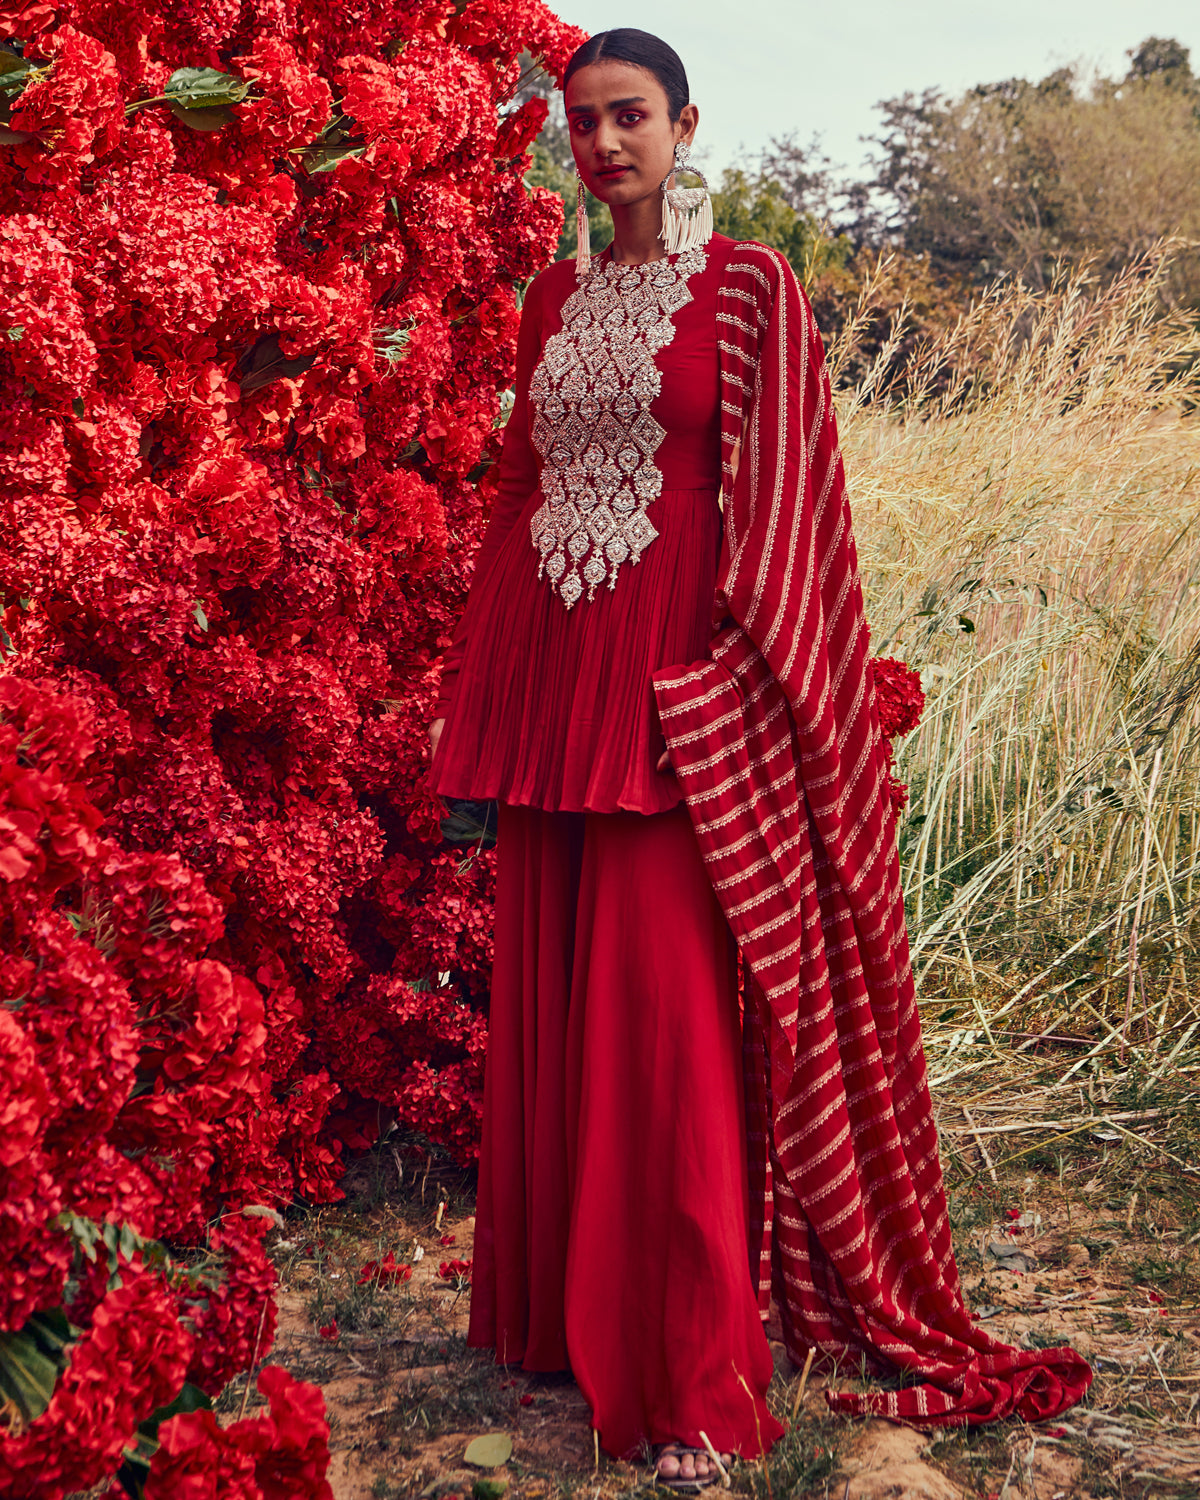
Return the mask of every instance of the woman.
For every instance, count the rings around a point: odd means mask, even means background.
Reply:
[[[564,73],[565,101],[581,188],[581,254],[539,275],[526,296],[497,495],[432,726],[432,784],[443,796],[499,799],[496,943],[469,1342],[534,1371],[572,1369],[606,1450],[622,1457],[653,1443],[659,1481],[680,1489],[710,1484],[730,1454],[759,1455],[783,1432],[764,1401],[773,1366],[761,1321],[773,1288],[792,1359],[813,1348],[889,1373],[918,1372],[929,1384],[832,1399],[836,1407],[933,1423],[1050,1415],[1079,1398],[1091,1374],[1072,1351],[1011,1351],[974,1329],[958,1291],[910,974],[883,752],[866,654],[867,638],[823,351],[805,298],[777,253],[710,233],[706,196],[671,187],[699,123],[679,57],[657,38],[628,28],[591,37]],[[583,186],[611,206],[615,239],[594,261],[586,253]],[[742,1025],[736,988],[738,947],[752,976]]]

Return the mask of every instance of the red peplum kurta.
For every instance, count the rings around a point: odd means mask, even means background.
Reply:
[[[692,661],[707,651],[722,531],[720,507],[720,420],[715,312],[724,258],[720,244],[708,246],[707,266],[685,282],[692,299],[672,316],[673,336],[654,358],[662,383],[649,412],[665,432],[652,457],[662,477],[662,492],[646,510],[658,534],[637,562],[622,566],[613,589],[603,583],[568,609],[540,571],[529,523],[544,501],[538,487],[541,465],[531,438],[529,382],[547,340],[562,331],[562,305],[576,289],[574,264],[558,262],[537,278],[526,296],[518,345],[515,404],[506,427],[497,498],[478,558],[471,596],[453,646],[446,656],[437,715],[447,718],[432,782],[442,796],[495,798],[544,810],[657,813],[679,805],[683,797],[673,777],[654,770],[666,743],[657,719],[651,675],[657,668]],[[659,262],[646,267],[610,267],[606,251],[595,270],[616,288],[629,279],[640,284]]]
[[[606,1450],[629,1456],[645,1442],[698,1441],[701,1428],[719,1448],[754,1456],[783,1432],[763,1399],[773,1370],[750,1268],[748,1171],[735,944],[707,876],[676,778],[655,768],[664,747],[651,676],[706,653],[722,537],[716,296],[733,242],[718,236],[705,250],[635,268],[598,257],[584,298],[571,263],[553,265],[532,284],[523,309],[513,410],[505,434],[498,492],[467,608],[446,662],[438,711],[446,720],[430,780],[440,795],[500,800],[496,938],[469,1342],[534,1371],[572,1368]]]

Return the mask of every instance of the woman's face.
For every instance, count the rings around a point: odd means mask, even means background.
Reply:
[[[629,205],[655,194],[672,167],[675,143],[692,140],[699,114],[694,105],[686,105],[677,121],[671,122],[666,92],[652,72],[622,61],[604,59],[579,69],[566,85],[565,102],[574,157],[586,187],[600,200],[611,205]]]

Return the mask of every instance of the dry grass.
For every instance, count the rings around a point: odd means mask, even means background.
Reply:
[[[913,789],[900,843],[913,949],[922,992],[957,998],[964,1026],[1008,1043],[1041,1032],[1078,1036],[1098,1054],[1136,1044],[1159,1070],[1179,1064],[1200,1030],[1196,940],[1200,932],[1200,651],[1200,334],[1186,322],[1159,317],[1158,290],[1167,266],[1165,248],[1104,290],[1076,271],[1039,296],[1016,287],[998,290],[934,343],[918,347],[898,372],[887,350],[840,406],[856,533],[876,651],[899,654],[920,671],[928,697],[924,722],[899,751],[900,770]],[[859,320],[831,353],[835,365],[845,364],[864,328]],[[1085,1047],[1072,1067],[1089,1066]]]

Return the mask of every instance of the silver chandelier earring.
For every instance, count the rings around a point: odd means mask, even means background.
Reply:
[[[581,174],[576,166],[577,182],[577,236],[576,271],[577,279],[582,280],[589,274],[591,262],[590,233],[585,186]]]
[[[662,182],[663,200],[661,237],[667,254],[682,252],[706,244],[713,234],[712,202],[706,177],[692,161],[689,145],[681,140],[675,146],[674,165]],[[688,172],[700,178],[702,186],[698,188],[669,187],[672,176]]]

